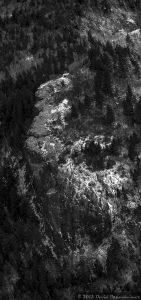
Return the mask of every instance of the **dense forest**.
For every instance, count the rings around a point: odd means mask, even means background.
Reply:
[[[0,202],[0,298],[4,300],[61,299],[65,300],[84,299],[84,295],[93,298],[99,295],[140,298],[141,292],[141,181],[141,31],[141,5],[140,0],[67,0],[23,0],[0,1],[0,67]]]

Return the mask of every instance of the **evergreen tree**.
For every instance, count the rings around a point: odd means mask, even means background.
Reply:
[[[77,108],[75,104],[72,104],[72,106],[71,110],[72,116],[73,118],[77,118],[78,116],[78,112]]]
[[[128,150],[128,154],[129,158],[133,161],[136,154],[135,149],[135,145],[132,138],[131,137]]]
[[[117,55],[114,47],[112,43],[108,40],[105,47],[105,51],[111,55],[109,56],[111,56],[114,63],[114,65],[117,61]]]
[[[111,12],[110,11],[111,8],[109,0],[103,0],[102,3],[102,7],[105,13]]]
[[[106,46],[105,47],[107,52],[112,56],[115,54],[114,48],[112,43],[108,40],[106,43]]]
[[[105,97],[104,96],[104,92],[103,94],[102,90],[99,90],[96,95],[96,106],[100,108],[101,110],[104,102]]]
[[[133,114],[133,102],[132,104],[134,96],[130,85],[128,85],[126,94],[126,98],[124,102],[123,103],[123,111],[124,115],[129,116],[131,116],[132,118]]]
[[[127,47],[123,47],[119,45],[116,45],[116,48],[115,48],[118,59],[118,68],[119,76],[122,78],[129,77],[129,76],[131,72],[132,65],[130,59],[130,49],[127,45]]]
[[[126,41],[127,45],[130,47],[131,46],[132,47],[134,45],[131,37],[127,32]]]
[[[107,106],[105,119],[106,123],[106,124],[111,125],[115,120],[115,115],[112,107],[110,107],[112,106],[108,104]]]
[[[105,51],[103,55],[103,63],[106,70],[111,72],[113,75],[113,60],[111,55],[106,51]]]
[[[94,83],[95,89],[95,93],[96,105],[101,108],[102,108],[102,107],[104,100],[103,88],[104,80],[104,73],[102,71],[98,70],[95,77]]]
[[[138,103],[136,104],[134,112],[134,119],[135,123],[140,124],[141,124],[141,96],[140,99]]]
[[[86,107],[89,107],[91,103],[91,99],[87,93],[85,94],[85,98],[84,102]]]
[[[92,45],[93,41],[93,38],[91,30],[89,30],[88,33],[88,40]]]
[[[92,46],[90,50],[89,51],[89,57],[90,61],[91,65],[90,63],[90,68],[95,71],[96,70],[103,70],[103,63],[102,54],[103,56],[102,51],[102,46],[100,42],[95,39],[93,39],[92,44]]]
[[[111,56],[108,52],[105,52],[103,56],[104,72],[104,89],[105,93],[110,95],[111,93],[112,95],[113,89],[113,75],[114,71],[113,64],[113,60]]]

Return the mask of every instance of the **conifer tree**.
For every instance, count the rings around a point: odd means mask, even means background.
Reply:
[[[130,49],[127,45],[127,47],[121,47],[120,45],[116,45],[116,48],[115,48],[118,59],[118,71],[120,75],[121,78],[129,77],[131,72],[132,65],[130,59]]]
[[[136,104],[134,112],[134,120],[137,124],[141,124],[141,96],[140,99],[138,103]]]
[[[87,93],[85,95],[85,101],[84,99],[85,107],[89,107],[91,103],[91,99]]]
[[[128,150],[128,154],[129,158],[133,161],[136,153],[135,150],[135,145],[132,138],[131,137]]]
[[[111,93],[112,95],[113,89],[113,75],[114,71],[113,64],[113,60],[111,56],[108,52],[105,52],[103,56],[104,72],[104,89],[105,93],[110,95]]]
[[[126,98],[124,102],[123,103],[123,111],[124,115],[129,116],[133,116],[133,105],[132,101],[133,103],[133,98],[134,96],[130,85],[128,85],[126,94]]]
[[[91,63],[90,68],[93,70],[102,70],[103,68],[102,50],[102,46],[99,41],[98,41],[95,39],[93,39],[92,46],[89,52],[89,56],[90,62]]]
[[[93,43],[93,40],[92,33],[89,29],[88,34],[88,41],[91,43]]]
[[[126,40],[127,45],[129,46],[133,46],[133,42],[131,36],[130,37],[129,33],[127,33]]]
[[[73,118],[77,118],[78,116],[78,111],[75,104],[72,104],[72,109],[71,110],[72,116]]]
[[[110,8],[110,4],[109,0],[104,0],[102,3],[103,9],[105,13],[108,13],[109,12],[111,7]]]
[[[106,52],[110,54],[112,58],[115,56],[115,50],[112,43],[108,40],[105,47],[106,48]]]
[[[97,108],[98,106],[101,110],[102,109],[105,97],[104,94],[101,89],[97,92],[96,97],[96,102]]]
[[[103,87],[104,81],[104,77],[103,72],[99,70],[100,71],[97,71],[95,78],[95,93],[96,105],[101,108],[102,108],[102,107],[104,100]]]
[[[112,107],[110,107],[112,106],[108,104],[107,106],[105,120],[108,125],[111,125],[115,120],[115,115]]]
[[[103,62],[106,70],[111,72],[112,74],[113,72],[113,60],[111,55],[106,51],[105,50],[103,57]]]

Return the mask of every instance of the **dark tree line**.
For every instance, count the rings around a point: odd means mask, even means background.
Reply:
[[[123,102],[123,113],[126,117],[130,118],[132,126],[135,122],[137,124],[141,124],[141,98],[140,98],[137,100],[130,85],[127,86],[127,87],[125,99]]]
[[[92,35],[90,31],[88,37],[91,47],[89,51],[90,69],[95,72],[94,86],[95,94],[95,99],[97,107],[102,108],[107,96],[110,97],[114,95],[114,83],[116,79],[124,78],[128,80],[133,71],[137,74],[139,70],[138,59],[137,55],[133,51],[132,46],[127,43],[127,45],[123,47],[117,44],[115,45],[108,41],[106,44],[104,44],[98,40],[96,40]],[[132,89],[128,85],[126,96],[126,98],[123,103],[123,111],[124,115],[130,117],[132,122],[136,121],[139,122],[140,114],[140,102],[135,106],[136,100],[133,94]],[[106,114],[105,119],[106,117],[107,123],[112,123],[115,119],[113,109],[108,104]],[[137,111],[137,107],[139,108]]]

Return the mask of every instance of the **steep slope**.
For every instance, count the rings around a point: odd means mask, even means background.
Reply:
[[[60,22],[61,12],[56,20],[60,25],[59,30],[54,28],[55,24],[48,15],[44,25],[51,28],[49,36],[54,32],[54,39],[48,46],[50,55],[45,66],[46,56],[42,61],[42,56],[44,52],[48,55],[45,42],[39,52],[42,64],[38,70],[30,73],[29,88],[34,76],[35,83],[31,93],[20,88],[26,79],[26,73],[22,81],[18,80],[10,86],[7,95],[7,106],[5,124],[9,124],[10,129],[4,131],[1,150],[0,184],[1,200],[0,204],[1,224],[1,248],[0,258],[2,269],[0,276],[1,286],[0,293],[1,299],[76,299],[78,295],[82,298],[89,293],[93,295],[114,295],[137,296],[141,293],[140,286],[141,271],[140,254],[141,225],[140,180],[141,173],[140,158],[141,125],[140,118],[141,113],[140,96],[140,44],[141,40],[138,15],[136,10],[139,6],[139,1],[90,1],[89,6],[83,1],[76,5],[77,0],[73,2],[55,1],[51,6],[49,2],[47,7],[45,1],[31,2],[22,7],[15,0],[15,4],[21,11],[25,10],[25,27],[27,21],[32,23],[35,16],[39,16],[38,21],[42,29],[41,15],[54,11],[54,19],[61,8],[64,12]],[[54,67],[59,56],[52,62],[51,58],[56,51],[55,43],[59,35],[63,44],[63,40],[69,40],[66,44],[61,66],[54,74]],[[15,148],[11,142],[11,124],[13,136],[23,134],[21,147]],[[32,65],[37,62],[30,48],[27,64],[32,72]],[[11,86],[22,104],[22,111],[15,100],[14,93],[10,101],[9,95]],[[13,120],[17,116],[17,122],[22,121],[22,126],[17,126],[17,131],[13,130],[15,125],[11,118],[11,111]],[[66,12],[69,17],[71,11],[72,23],[68,18],[69,28],[64,28]],[[13,11],[13,18],[18,19],[18,13]],[[30,106],[34,106],[32,117],[30,113]],[[24,110],[28,118],[21,117]],[[37,38],[37,50],[40,43]],[[60,44],[57,40],[57,51]],[[74,33],[74,40],[70,33]],[[42,74],[46,74],[45,81]],[[35,95],[33,93],[38,85]]]
[[[79,96],[80,104],[79,117],[73,117],[72,112],[74,92],[73,75],[66,75],[40,86],[37,93],[37,106],[39,113],[32,124],[27,141],[27,150],[28,160],[36,185],[38,197],[47,203],[48,223],[53,225],[53,239],[58,260],[66,258],[65,263],[69,277],[66,286],[70,283],[75,286],[75,291],[86,291],[85,283],[89,284],[88,291],[95,293],[115,293],[119,294],[124,292],[128,294],[139,292],[140,273],[138,268],[140,247],[140,218],[138,214],[140,207],[140,194],[134,183],[133,176],[137,165],[128,158],[128,148],[129,138],[137,131],[127,126],[119,128],[110,125],[104,124],[102,114],[95,106],[91,98],[88,106],[88,99],[85,95],[88,88],[85,83],[91,85],[93,78],[92,73],[85,68],[79,77],[79,83],[81,77],[83,87]],[[80,265],[83,270],[83,279],[81,272]],[[116,255],[115,249],[119,249]],[[58,237],[54,236],[54,231]]]

